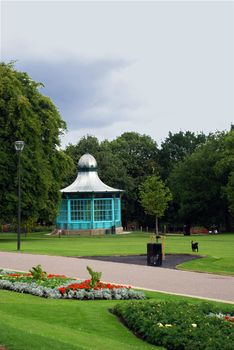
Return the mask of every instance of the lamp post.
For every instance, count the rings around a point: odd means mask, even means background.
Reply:
[[[20,251],[20,247],[21,229],[21,175],[20,163],[21,153],[23,151],[24,145],[24,141],[15,141],[15,147],[16,151],[18,154],[18,213],[17,232],[17,250]]]

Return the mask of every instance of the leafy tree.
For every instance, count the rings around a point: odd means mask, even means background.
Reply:
[[[229,209],[232,215],[234,216],[234,171],[232,171],[229,176],[229,180],[226,188],[227,196],[229,203]]]
[[[169,203],[172,199],[172,195],[168,187],[166,187],[162,180],[161,180],[159,176],[149,176],[140,186],[140,202],[146,213],[155,217],[155,224],[156,234],[158,234],[158,218],[161,218],[164,214],[167,207]]]
[[[159,159],[160,173],[163,179],[167,179],[171,172],[178,162],[182,161],[185,157],[193,153],[201,144],[205,143],[207,137],[202,133],[198,134],[194,134],[193,132],[188,131],[184,132],[180,131],[180,132],[173,134],[170,131],[167,138],[162,142],[161,147],[159,151]]]
[[[226,155],[226,149],[227,135],[224,133],[217,133],[213,135],[210,135],[206,143],[198,148],[194,153],[187,157],[175,167],[169,179],[170,188],[173,194],[174,199],[178,206],[178,210],[179,218],[185,222],[188,227],[194,224],[200,224],[209,227],[214,224],[217,225],[223,224],[228,228],[229,224],[230,214],[228,211],[227,190],[231,183],[232,176],[228,167],[230,164]],[[224,165],[224,164],[226,164],[226,171]],[[227,180],[230,179],[230,184]]]
[[[223,195],[227,197],[229,208],[230,213],[234,216],[234,129],[232,125],[230,132],[225,135],[222,140],[222,144],[219,150],[221,153],[221,160],[215,165],[215,169],[216,173],[220,176],[222,176],[223,180],[224,180],[222,185]]]
[[[157,143],[149,136],[145,135],[141,135],[135,132],[127,132],[118,137],[110,143],[113,153],[117,154],[122,161],[129,175],[134,178],[138,178],[146,176],[150,173],[153,174],[157,169],[158,151],[157,147]]]
[[[123,199],[123,207],[127,209],[124,212],[125,223],[129,220],[136,220],[143,225],[145,217],[139,202],[139,186],[146,177],[158,173],[158,152],[157,143],[149,136],[145,135],[141,135],[135,132],[126,132],[111,142],[110,145],[112,152],[121,160],[127,175],[125,185]]]
[[[72,161],[63,151],[59,150],[60,140],[60,136],[66,128],[65,122],[61,118],[58,111],[50,99],[39,92],[42,84],[34,82],[26,73],[15,71],[13,64],[0,63],[0,126],[0,212],[2,222],[12,222],[17,212],[17,158],[14,146],[15,140],[23,140],[25,143],[25,147],[22,153],[21,161],[22,167],[22,217],[23,221],[31,217],[47,222],[52,222],[56,215],[60,198],[59,190],[62,186],[63,180],[66,176],[70,167],[72,167]]]

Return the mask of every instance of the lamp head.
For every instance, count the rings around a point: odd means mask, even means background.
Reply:
[[[22,151],[24,147],[24,141],[15,141],[15,148],[17,152],[22,152]]]

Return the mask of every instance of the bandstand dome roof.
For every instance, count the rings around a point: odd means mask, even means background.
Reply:
[[[79,159],[78,166],[78,174],[76,180],[72,184],[65,188],[60,191],[63,193],[67,193],[88,192],[92,193],[113,192],[117,193],[122,192],[122,190],[113,188],[103,183],[100,179],[97,172],[97,163],[95,158],[90,154],[86,153]]]

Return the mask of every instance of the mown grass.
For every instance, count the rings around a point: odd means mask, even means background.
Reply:
[[[36,233],[30,234],[25,238],[22,234],[21,243],[21,251],[30,253],[54,255],[69,256],[87,256],[110,255],[119,255],[142,254],[146,254],[146,245],[149,240],[149,234],[137,232],[139,233],[131,233],[127,235],[108,235],[100,237],[61,237],[63,238],[45,235],[45,233]],[[234,275],[234,261],[233,257],[234,245],[234,234],[217,234],[219,235],[189,236],[175,235],[166,237],[165,242],[166,253],[188,254],[192,254],[191,247],[191,240],[196,240],[199,244],[199,253],[195,253],[206,257],[201,259],[197,259],[180,265],[179,268],[183,269],[213,273]],[[0,234],[0,251],[16,251],[16,234]]]
[[[127,328],[122,325],[114,315],[109,312],[110,308],[120,301],[88,301],[66,300],[53,300],[37,297],[30,295],[0,290],[0,344],[4,344],[8,350],[46,350],[50,349],[57,350],[117,350],[121,349],[126,350],[138,350],[163,349],[158,347],[146,343],[134,336]],[[182,297],[152,292],[146,292],[147,296],[158,301],[163,300],[177,301],[182,300],[187,300],[193,303],[201,303],[200,299]],[[220,305],[221,309],[231,310],[234,305],[210,302],[213,304]],[[121,302],[127,303],[128,301]]]

